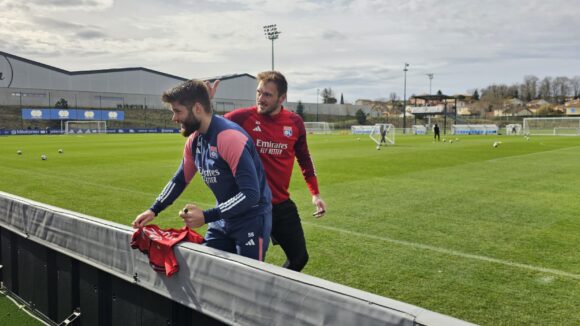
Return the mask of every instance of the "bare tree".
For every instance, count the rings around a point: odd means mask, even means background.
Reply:
[[[323,99],[323,103],[328,104],[332,104],[337,103],[337,99],[334,96],[334,94],[331,88],[324,88],[322,91],[321,95]]]
[[[521,88],[520,97],[523,100],[528,102],[536,98],[537,96],[537,90],[538,86],[537,85],[539,80],[536,76],[530,75],[528,75],[524,77],[524,81]]]
[[[564,103],[569,94],[571,88],[570,85],[570,81],[568,77],[564,77],[560,76],[555,78],[552,84],[553,94],[556,99],[558,103]]]
[[[552,78],[550,77],[546,77],[541,81],[539,89],[539,98],[549,101],[552,97]]]
[[[570,82],[571,84],[573,95],[575,99],[580,97],[580,76],[576,76],[572,78]]]

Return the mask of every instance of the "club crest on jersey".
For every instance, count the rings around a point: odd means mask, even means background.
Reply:
[[[218,157],[217,147],[215,146],[210,146],[209,149],[209,156],[214,159],[217,159]]]
[[[284,126],[283,129],[283,134],[287,137],[291,137],[293,133],[292,128],[291,126]]]

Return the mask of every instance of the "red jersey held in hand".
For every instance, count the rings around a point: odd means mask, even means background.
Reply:
[[[132,237],[131,246],[134,249],[138,249],[149,256],[150,266],[156,271],[165,273],[169,277],[179,270],[178,264],[173,252],[172,247],[176,244],[182,241],[187,241],[200,244],[204,242],[204,238],[195,231],[187,227],[180,229],[161,229],[156,225],[148,225],[135,231]]]
[[[314,166],[308,148],[304,123],[300,116],[283,108],[279,113],[273,116],[257,113],[257,107],[237,109],[227,113],[224,117],[238,124],[253,138],[265,169],[269,186],[272,192],[272,203],[277,204],[289,199],[290,194],[288,190],[292,173],[295,157],[298,162],[303,176],[312,195],[319,194],[317,179]]]

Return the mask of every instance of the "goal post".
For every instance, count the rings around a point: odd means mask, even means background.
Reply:
[[[107,132],[107,128],[106,121],[65,121],[65,127],[64,134],[104,134]]]
[[[307,133],[314,134],[329,134],[333,132],[334,130],[334,125],[333,123],[323,122],[304,122],[305,128]]]
[[[567,136],[580,136],[580,117],[544,117],[542,118],[524,118],[523,123],[523,130],[525,135],[544,135]]]
[[[375,124],[369,135],[369,137],[378,145],[376,146],[389,145],[387,144],[394,145],[395,143],[395,128],[393,124]]]

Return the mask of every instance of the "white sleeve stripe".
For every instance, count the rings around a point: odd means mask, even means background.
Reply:
[[[236,195],[227,201],[223,203],[218,206],[222,213],[227,211],[231,209],[241,202],[246,199],[246,196],[242,193],[241,192]]]
[[[175,187],[175,183],[173,182],[169,182],[166,186],[162,192],[159,196],[158,199],[160,202],[164,202],[168,197],[171,193],[174,187]]]

